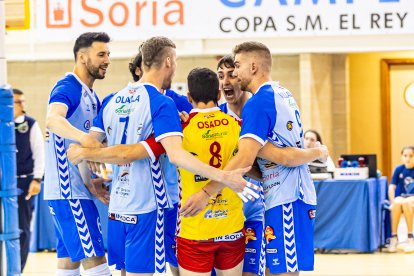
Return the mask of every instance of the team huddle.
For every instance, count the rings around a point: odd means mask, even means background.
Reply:
[[[188,98],[171,90],[172,81],[177,67],[175,45],[169,38],[153,37],[144,42],[129,67],[133,80],[120,90],[105,97],[101,103],[92,88],[95,80],[104,78],[110,62],[108,45],[111,38],[105,33],[85,33],[78,37],[74,47],[75,69],[55,84],[50,94],[46,125],[48,130],[46,148],[45,196],[54,219],[57,236],[58,275],[80,275],[80,263],[84,269],[83,275],[111,275],[107,264],[114,265],[125,275],[148,275],[165,272],[168,262],[174,275],[272,275],[313,270],[313,229],[316,205],[316,195],[307,164],[316,159],[324,159],[329,154],[325,146],[303,150],[303,132],[298,107],[290,91],[271,80],[272,59],[270,50],[260,42],[246,42],[235,46],[232,55],[225,56],[218,62],[217,73],[207,68],[194,68],[187,77]],[[108,216],[108,261],[106,260],[99,216],[93,196],[109,205]],[[112,164],[112,180],[108,187],[106,177],[97,177],[92,171],[99,172],[101,163]],[[221,95],[225,97],[226,103],[218,105]]]

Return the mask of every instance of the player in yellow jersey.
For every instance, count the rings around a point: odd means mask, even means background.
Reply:
[[[218,193],[211,195],[208,205],[197,215],[193,217],[182,217],[180,222],[177,243],[177,252],[180,275],[209,275],[214,267],[222,272],[221,275],[241,275],[244,252],[244,241],[242,232],[244,221],[242,202],[238,195],[229,188],[225,188]],[[220,94],[218,78],[215,72],[206,68],[196,68],[191,71],[188,77],[189,99],[193,105],[189,120],[183,126],[183,148],[191,153],[205,163],[217,168],[223,168],[228,162],[237,150],[238,139],[240,131],[239,123],[232,117],[222,112],[217,106]],[[209,180],[209,179],[180,168],[182,195],[182,204],[185,204],[186,199],[191,195],[201,190]]]

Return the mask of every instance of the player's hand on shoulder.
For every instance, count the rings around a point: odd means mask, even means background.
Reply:
[[[183,112],[179,112],[180,119],[182,123],[183,123],[187,122],[189,118],[189,114],[185,111],[181,111]]]

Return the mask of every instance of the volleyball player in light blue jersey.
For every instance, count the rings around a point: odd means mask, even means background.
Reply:
[[[113,176],[111,188],[111,198],[109,206],[108,238],[108,256],[110,265],[116,264],[116,269],[124,269],[129,273],[144,273],[165,272],[164,225],[164,209],[173,208],[171,200],[166,192],[165,181],[159,161],[151,162],[148,158],[121,165],[113,165]],[[156,87],[150,84],[144,84],[135,83],[129,85],[105,100],[102,109],[95,121],[92,131],[99,132],[106,136],[109,146],[117,144],[134,144],[146,139],[153,133],[156,139],[181,135],[181,125],[173,102],[161,94]],[[117,112],[122,108],[122,112]]]
[[[277,164],[259,157],[258,162],[263,175],[266,210],[265,217],[266,263],[271,275],[285,273],[292,273],[299,274],[299,271],[312,271],[314,266],[313,227],[315,218],[316,200],[316,192],[310,174],[308,166],[304,165],[292,168]],[[240,142],[247,140],[249,145],[258,150],[268,141],[278,148],[293,147],[303,148],[303,131],[298,107],[290,91],[271,81],[270,75],[271,69],[271,55],[269,49],[263,44],[256,42],[247,42],[236,46],[233,51],[235,58],[235,67],[234,76],[239,77],[241,89],[251,91],[255,94],[245,106],[242,113],[243,121]]]
[[[315,193],[306,163],[318,158],[327,158],[328,152],[325,146],[309,149],[303,149],[302,132],[299,114],[295,103],[290,93],[276,87],[273,82],[269,85],[271,68],[271,55],[269,49],[263,44],[256,42],[247,42],[236,46],[233,51],[235,69],[232,74],[239,79],[240,87],[242,91],[251,91],[254,95],[246,103],[243,108],[242,115],[243,120],[240,140],[237,154],[233,157],[225,168],[230,170],[235,168],[248,166],[253,164],[257,157],[263,158],[260,163],[264,180],[264,186],[266,210],[265,217],[266,265],[270,270],[265,275],[283,274],[287,272],[291,275],[298,274],[298,270],[313,270],[313,224],[315,212]],[[197,193],[187,200],[181,211],[182,215],[194,214],[206,201],[206,196],[201,193]],[[210,194],[222,189],[222,185],[212,181],[203,188]],[[283,193],[276,195],[283,184],[283,191],[287,193],[283,202],[279,205],[275,200],[277,196],[284,197]],[[301,247],[296,247],[296,243],[300,243]],[[283,108],[278,111],[279,105]],[[284,100],[278,100],[281,96]]]
[[[162,154],[159,158],[163,173],[165,177],[167,192],[171,199],[173,206],[174,207],[165,211],[165,240],[166,262],[170,263],[170,268],[173,275],[177,276],[179,275],[178,268],[178,264],[176,254],[176,241],[175,237],[178,209],[179,196],[177,167],[169,161],[167,154]],[[183,112],[190,113],[192,106],[189,102],[187,97],[180,95],[172,90],[168,89],[162,91],[162,93],[173,100],[179,113]],[[135,82],[139,80],[143,75],[142,64],[142,53],[140,51],[129,64],[129,70]]]
[[[243,276],[256,275],[264,276],[265,264],[264,222],[264,206],[263,193],[261,190],[261,196],[258,200],[245,202],[243,207],[245,218],[244,229],[246,244],[243,268]],[[234,66],[234,61],[232,56],[226,55],[218,61],[217,72],[220,84],[220,88],[226,100],[227,101],[218,107],[224,112],[241,121],[241,115],[243,107],[250,98],[252,94],[241,90],[237,78],[233,76]],[[259,182],[250,178],[247,178],[248,181],[252,182],[262,188],[262,183]]]
[[[95,79],[104,79],[110,61],[109,56],[108,43],[110,39],[106,33],[85,33],[78,37],[74,45],[75,65],[74,71],[57,82],[50,94],[46,123],[47,130],[46,149],[46,159],[48,163],[45,170],[44,191],[44,197],[48,202],[54,219],[57,238],[57,249],[58,264],[57,275],[80,275],[79,268],[81,262],[86,275],[110,275],[105,256],[103,240],[101,232],[98,211],[92,199],[91,192],[103,201],[107,201],[106,191],[101,190],[98,195],[92,186],[85,186],[77,166],[68,161],[66,151],[70,144],[78,142],[87,147],[94,147],[101,146],[99,142],[91,138],[87,134],[100,107],[100,103],[92,87]]]

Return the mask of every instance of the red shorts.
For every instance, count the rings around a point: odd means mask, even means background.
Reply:
[[[226,270],[236,267],[244,258],[245,240],[242,234],[239,239],[228,241],[216,241],[212,239],[207,241],[188,240],[177,236],[177,257],[179,266],[185,269],[193,272],[204,273],[212,271],[213,267],[214,267],[220,270]]]

